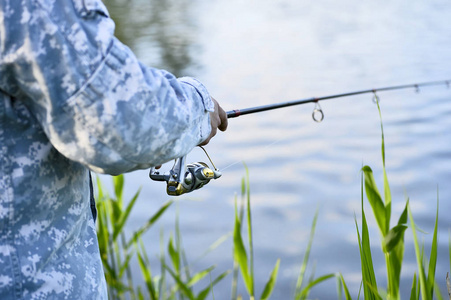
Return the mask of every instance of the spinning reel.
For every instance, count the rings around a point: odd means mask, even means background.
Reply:
[[[166,181],[167,185],[167,195],[176,196],[191,192],[202,187],[207,184],[210,180],[219,178],[222,174],[214,165],[205,149],[203,147],[199,146],[205,152],[211,163],[214,169],[213,171],[206,163],[200,162],[193,163],[186,165],[186,156],[176,159],[173,168],[168,172],[162,174],[154,168],[151,168],[149,175],[150,178],[155,181]]]

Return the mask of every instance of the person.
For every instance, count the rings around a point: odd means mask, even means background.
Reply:
[[[146,169],[185,155],[195,146],[208,143],[218,129],[224,131],[227,127],[227,119],[224,111],[199,81],[189,77],[178,78],[166,71],[144,66],[129,49],[114,37],[114,24],[101,0],[0,0],[0,237],[0,299],[107,299],[106,289],[96,236],[95,224],[90,207],[90,186],[89,171],[114,175],[141,169]]]

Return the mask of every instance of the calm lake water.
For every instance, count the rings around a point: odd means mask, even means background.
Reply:
[[[178,75],[191,75],[201,80],[226,110],[379,87],[428,81],[451,79],[451,4],[448,0],[415,1],[315,1],[261,0],[257,1],[219,0],[107,0],[106,4],[117,25],[117,36],[132,48],[143,63],[168,70]],[[246,174],[243,162],[249,167],[254,235],[256,290],[259,296],[277,259],[281,259],[279,274],[272,299],[293,299],[293,292],[315,211],[319,208],[319,217],[308,272],[318,276],[334,272],[342,272],[353,297],[357,298],[361,279],[359,255],[354,216],[360,221],[360,170],[364,163],[372,167],[380,189],[382,189],[381,136],[378,112],[370,94],[320,102],[326,118],[322,123],[315,123],[310,117],[315,105],[310,104],[231,119],[226,134],[220,134],[208,145],[207,150],[218,168],[223,170],[223,177],[200,190],[178,198],[178,202],[144,238],[154,263],[153,270],[158,270],[159,234],[163,228],[166,240],[173,231],[178,209],[184,246],[194,271],[217,265],[212,277],[232,267],[232,244],[231,239],[200,260],[196,260],[213,242],[233,229],[235,195],[240,193],[241,178]],[[439,190],[439,253],[436,276],[445,294],[445,275],[449,270],[448,242],[451,206],[451,90],[444,86],[422,88],[418,94],[414,89],[379,93],[386,140],[386,163],[393,198],[392,223],[396,222],[408,196],[417,225],[429,234],[421,236],[429,253]],[[148,180],[148,171],[139,171],[125,175],[128,199],[142,186],[142,193],[127,229],[131,231],[143,224],[169,198],[165,193],[165,184]],[[365,204],[369,224],[378,283],[384,285],[386,270],[380,248],[379,235],[370,207]],[[410,296],[410,288],[416,265],[410,228],[406,234],[406,254],[402,275],[402,292],[404,300]],[[310,298],[337,299],[335,281],[331,280],[314,288]],[[215,287],[215,299],[230,299],[231,275]],[[208,160],[198,148],[188,156],[188,161]],[[240,281],[240,293],[246,294]],[[109,182],[109,177],[102,176],[103,181]]]

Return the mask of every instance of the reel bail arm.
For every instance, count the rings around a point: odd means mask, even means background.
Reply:
[[[208,183],[212,179],[220,178],[222,174],[214,165],[204,148],[200,146],[207,155],[215,170],[212,170],[206,163],[200,162],[193,163],[186,165],[186,156],[176,159],[173,168],[167,173],[162,174],[154,168],[150,169],[149,176],[153,181],[166,181],[167,185],[167,194],[171,196],[177,196],[194,191],[194,190],[199,189]]]

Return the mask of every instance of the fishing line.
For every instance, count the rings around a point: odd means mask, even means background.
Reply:
[[[267,149],[283,141],[288,139],[288,137],[282,137],[272,142],[264,147],[263,150]],[[221,171],[223,171],[239,163],[242,163],[243,161],[244,160],[239,160],[237,161],[232,163],[221,169]]]

